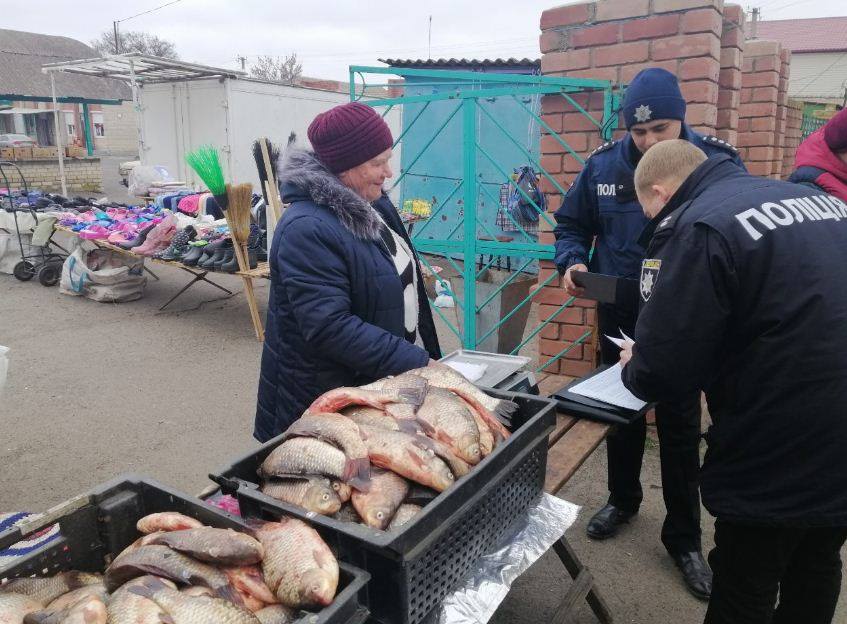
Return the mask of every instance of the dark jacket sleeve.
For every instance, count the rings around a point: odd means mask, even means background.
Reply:
[[[573,264],[588,264],[588,258],[593,239],[599,228],[597,221],[598,209],[595,192],[591,189],[590,174],[590,160],[566,194],[560,207],[554,214],[557,224],[554,229],[555,239],[555,263],[560,272],[564,273]]]
[[[636,326],[633,356],[623,372],[623,383],[639,398],[649,401],[670,401],[687,396],[706,387],[718,365],[726,338],[727,320],[731,312],[731,299],[737,288],[737,279],[729,250],[720,235],[705,226],[696,226],[689,236],[679,239],[671,238],[653,257],[662,261],[650,297],[642,309]]]
[[[738,152],[734,151],[732,159],[732,162],[746,172],[747,170],[745,165]]]
[[[430,359],[426,351],[393,334],[366,322],[351,312],[351,284],[341,240],[317,218],[305,217],[288,224],[276,249],[290,251],[278,253],[276,259],[282,275],[282,285],[289,299],[297,323],[307,343],[327,357],[372,378],[394,375],[426,365]]]

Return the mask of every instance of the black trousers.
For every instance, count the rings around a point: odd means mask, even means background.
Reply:
[[[840,551],[847,537],[847,527],[810,529],[748,526],[735,524],[718,518],[715,524],[715,547],[708,557],[714,576],[712,593],[704,624],[829,624],[832,620],[840,592],[842,569]]]
[[[660,404],[656,406],[656,423],[659,440],[662,484],[666,513],[661,535],[662,542],[671,554],[701,550],[700,505],[698,473],[700,465],[699,456],[701,416],[700,397],[698,393],[683,401]],[[646,422],[643,418],[626,426],[618,426],[607,439],[609,503],[624,511],[637,512],[643,498],[640,475],[646,438]],[[601,304],[598,308],[598,320],[602,363],[613,364],[619,360],[620,350],[601,335],[619,336],[619,329],[633,338],[636,318],[633,314],[615,307]]]

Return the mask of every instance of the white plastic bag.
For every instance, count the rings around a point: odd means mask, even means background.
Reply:
[[[8,355],[10,348],[0,345],[0,395],[2,394],[5,384],[7,376],[8,368]]]
[[[139,166],[133,168],[128,177],[128,193],[133,196],[138,197],[144,197],[148,195],[150,185],[154,182],[165,182],[174,180],[163,166]]]
[[[60,284],[60,293],[76,296],[84,296],[95,301],[106,302],[122,302],[131,301],[142,297],[147,280],[142,274],[143,266],[143,259],[129,256],[113,251],[98,248],[89,251],[86,247],[81,245],[74,249],[64,263]]]

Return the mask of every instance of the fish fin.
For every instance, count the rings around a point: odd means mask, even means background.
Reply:
[[[414,463],[419,467],[423,467],[425,464],[424,460],[416,453],[410,449],[407,449],[407,453],[411,458]]]
[[[413,405],[416,409],[422,405],[426,395],[426,387],[418,387],[416,388],[412,387],[410,388],[403,388],[398,390],[398,395],[402,400],[403,403]]]
[[[240,606],[244,606],[244,601],[240,593],[230,584],[225,584],[214,589],[215,594],[219,597]]]
[[[149,577],[144,579],[130,587],[127,591],[151,600],[155,592],[165,589],[171,589],[153,573]]]
[[[344,471],[341,480],[348,483],[354,479],[358,479],[363,482],[370,482],[370,463],[367,457],[354,459],[346,458]]]
[[[519,408],[518,404],[512,401],[506,400],[500,400],[494,410],[495,415],[499,417],[502,420],[506,420],[507,424],[511,424],[511,417]]]
[[[398,426],[400,431],[406,433],[413,435],[417,435],[423,428],[419,424],[417,420],[402,418],[404,419],[397,419]]]
[[[358,491],[366,493],[370,491],[371,487],[370,479],[363,479],[360,477],[352,477],[347,483],[353,488]]]
[[[412,441],[415,445],[424,450],[429,451],[433,453],[437,453],[438,449],[438,445],[435,440],[430,438],[425,435],[414,435]]]
[[[176,624],[175,620],[168,614],[164,613],[160,613],[158,616],[159,622],[162,624]]]

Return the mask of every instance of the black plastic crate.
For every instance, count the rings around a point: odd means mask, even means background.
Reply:
[[[134,475],[126,475],[95,488],[89,493],[74,498],[49,511],[36,521],[0,533],[0,549],[6,548],[49,525],[56,523],[60,525],[60,538],[0,569],[0,584],[14,578],[33,576],[47,576],[70,569],[102,573],[114,557],[140,536],[136,528],[137,520],[151,512],[176,511],[197,519],[210,526],[240,530],[248,528],[240,518],[152,480]],[[367,619],[368,611],[364,605],[369,574],[348,564],[340,562],[339,590],[333,603],[317,614],[307,615],[299,620],[299,624],[360,624]]]
[[[534,502],[542,491],[546,472],[547,441],[556,421],[555,402],[534,396],[487,389],[492,396],[516,401],[519,407],[512,420],[513,435],[465,476],[431,502],[407,525],[397,532],[382,532],[357,524],[343,522],[313,513],[262,494],[257,487],[257,469],[272,450],[282,442],[281,436],[267,442],[257,450],[238,459],[228,467],[209,476],[226,492],[237,495],[244,516],[277,518],[286,514],[308,519],[342,559],[368,571],[372,578],[368,590],[368,605],[374,618],[389,624],[418,624],[469,571],[477,560],[497,543],[510,524]]]

